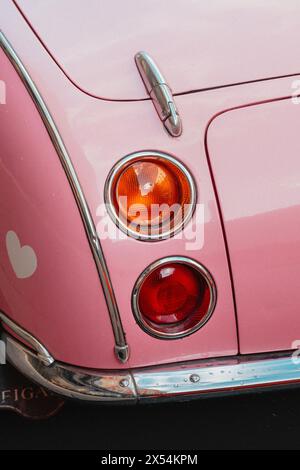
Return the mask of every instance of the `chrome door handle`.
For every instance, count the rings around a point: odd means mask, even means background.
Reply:
[[[182,131],[182,124],[180,116],[176,106],[172,92],[169,86],[157,65],[147,52],[140,52],[135,55],[135,61],[138,69],[147,91],[153,102],[155,108],[160,118],[170,135],[177,137],[181,135]]]

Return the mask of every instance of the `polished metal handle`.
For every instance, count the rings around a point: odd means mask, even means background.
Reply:
[[[147,91],[152,100],[158,114],[165,127],[173,137],[177,137],[181,135],[182,131],[182,126],[181,119],[176,106],[172,92],[169,86],[154,60],[145,52],[140,52],[135,55],[136,64]]]

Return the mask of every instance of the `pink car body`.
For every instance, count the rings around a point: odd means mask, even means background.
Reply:
[[[29,0],[0,0],[0,79],[6,94],[0,105],[1,126],[0,183],[0,308],[8,359],[28,376],[60,394],[90,400],[134,401],[149,398],[197,395],[203,393],[295,382],[300,381],[300,367],[292,354],[300,342],[300,172],[299,108],[300,81],[295,44],[300,28],[299,1],[236,2],[232,0],[203,2],[176,0],[169,2],[131,0],[126,2],[89,0],[88,5],[78,0],[46,0],[40,3]],[[114,228],[114,222],[108,214],[100,214],[106,180],[113,166],[126,155],[147,150],[166,153],[181,161],[193,177],[197,192],[197,203],[204,207],[204,244],[195,250],[188,251],[184,237],[174,237],[154,243],[124,235],[114,240],[105,236],[102,217]],[[210,271],[217,289],[217,300],[213,314],[203,327],[186,337],[169,341],[153,337],[140,328],[132,311],[132,290],[141,273],[156,260],[173,257],[190,257]],[[144,49],[152,55],[167,77],[183,124],[182,135],[173,138],[165,130],[146,91],[134,61],[135,53]]]

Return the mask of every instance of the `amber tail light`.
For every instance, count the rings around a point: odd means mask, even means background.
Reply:
[[[130,155],[117,163],[111,172],[106,182],[105,197],[109,213],[120,228],[128,234],[138,239],[155,240],[169,237],[181,229],[191,216],[195,205],[196,193],[193,179],[187,170],[179,161],[168,155],[152,151],[154,152],[141,152]]]
[[[208,271],[201,265],[192,259],[183,257],[169,257],[155,262],[142,273],[135,286],[132,299],[134,314],[139,325],[151,335],[161,338],[179,338],[195,332],[205,324],[212,314],[216,303],[216,290],[214,282]]]

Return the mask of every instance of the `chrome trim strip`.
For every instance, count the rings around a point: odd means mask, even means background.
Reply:
[[[90,401],[130,403],[176,399],[206,396],[210,394],[225,394],[244,391],[252,388],[271,387],[300,383],[300,362],[293,359],[292,351],[202,360],[121,371],[99,371],[80,368],[56,362],[49,367],[45,366],[36,354],[6,333],[2,333],[2,339],[6,342],[7,360],[25,375],[35,382],[60,395],[73,398]]]
[[[168,399],[173,397],[188,396],[222,392],[234,392],[252,388],[281,385],[287,383],[300,383],[300,361],[297,365],[293,360],[291,350],[290,352],[262,354],[205,360],[181,364],[177,364],[134,371],[134,378],[139,399],[163,398]]]
[[[190,258],[181,256],[169,256],[171,257],[162,258],[149,265],[140,275],[134,287],[132,295],[132,309],[137,322],[142,329],[147,333],[156,338],[165,340],[178,339],[188,336],[197,331],[205,325],[212,315],[216,305],[217,297],[217,292],[214,280],[208,270],[202,265],[196,261]],[[181,333],[165,333],[158,330],[153,327],[144,320],[139,309],[139,301],[138,303],[140,289],[146,277],[155,269],[160,266],[162,266],[167,263],[181,263],[193,267],[199,271],[205,279],[209,287],[210,293],[210,302],[207,313],[199,323],[193,327]]]
[[[48,351],[38,340],[25,330],[10,319],[4,313],[0,311],[0,318],[1,322],[5,325],[20,338],[22,339],[35,350],[38,354],[38,358],[47,366],[48,366],[54,363],[54,359]]]
[[[129,402],[136,402],[136,396],[135,387],[131,375],[126,371],[113,372],[105,371],[100,372],[73,367],[55,362],[49,367],[45,367],[34,353],[18,342],[4,333],[4,339],[6,343],[6,349],[9,362],[19,370],[27,377],[33,381],[57,394],[70,398],[80,399],[80,400],[112,402],[116,401]]]
[[[117,357],[120,361],[125,363],[129,357],[129,349],[126,340],[117,304],[108,270],[97,234],[96,228],[94,223],[86,200],[77,175],[67,150],[51,115],[46,105],[35,84],[11,45],[2,32],[0,30],[0,46],[8,57],[31,96],[47,130],[53,144],[57,152],[75,197],[87,235],[96,265],[106,300],[115,340],[115,352]]]
[[[124,157],[115,164],[109,173],[105,183],[104,196],[106,207],[108,213],[116,225],[127,235],[141,241],[158,241],[172,237],[185,227],[191,219],[196,206],[197,194],[195,183],[193,178],[185,166],[177,159],[166,153],[158,151],[145,150],[145,151],[134,152]],[[185,212],[181,222],[171,230],[162,233],[154,234],[148,234],[138,233],[129,227],[121,220],[116,212],[113,202],[113,183],[122,171],[130,164],[146,157],[156,160],[166,160],[177,166],[187,179],[189,185],[191,197],[191,202],[188,208]]]
[[[151,99],[160,119],[171,136],[178,137],[182,134],[182,122],[173,97],[172,92],[168,84],[157,65],[148,53],[141,51],[135,55],[135,61],[139,72],[144,83],[146,89]]]

